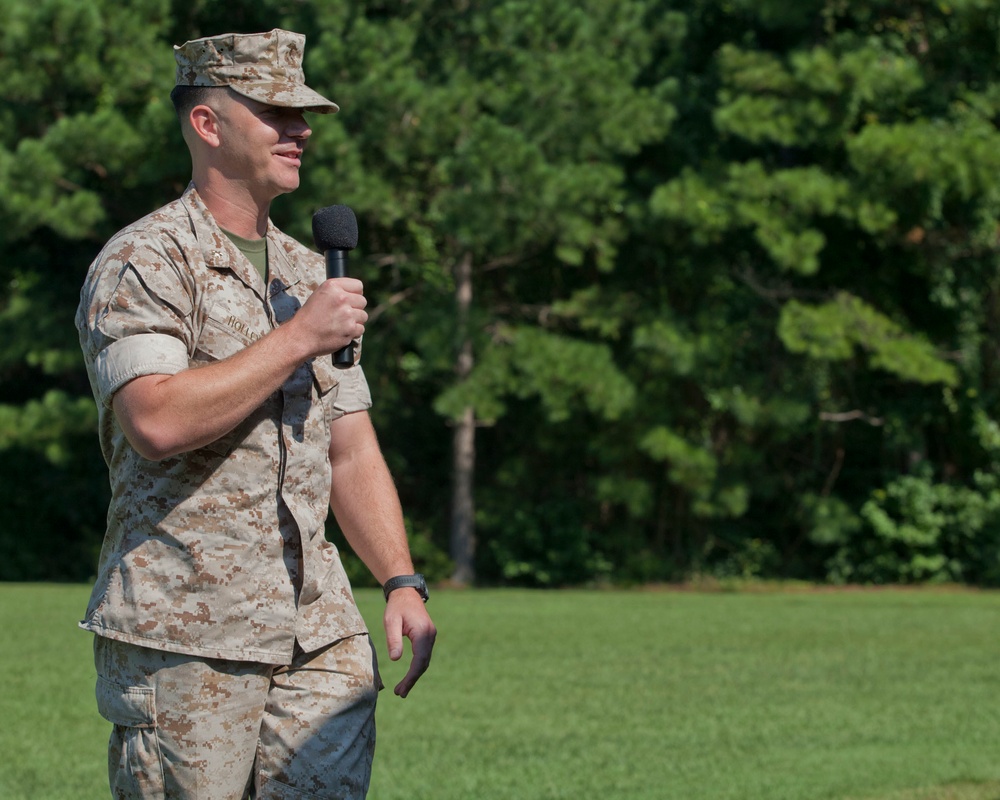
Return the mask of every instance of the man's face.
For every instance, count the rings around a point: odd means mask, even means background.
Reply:
[[[299,185],[299,170],[306,141],[311,134],[311,130],[305,120],[302,110],[269,105],[229,92],[224,102],[218,104],[215,110],[220,122],[221,147],[218,162],[226,178],[243,185],[257,201],[268,202],[278,195],[294,191]]]

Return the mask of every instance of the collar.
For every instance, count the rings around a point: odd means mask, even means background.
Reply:
[[[205,265],[212,269],[230,271],[239,279],[263,299],[265,295],[265,287],[260,275],[219,226],[192,181],[187,187],[180,200],[190,218],[192,231],[200,249]],[[269,255],[278,249],[272,244],[274,228],[269,218],[265,237],[269,243]]]

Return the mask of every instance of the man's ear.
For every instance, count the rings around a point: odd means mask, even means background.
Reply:
[[[191,129],[197,138],[203,141],[211,147],[217,147],[221,144],[219,118],[213,109],[206,105],[198,105],[190,110],[189,119]]]

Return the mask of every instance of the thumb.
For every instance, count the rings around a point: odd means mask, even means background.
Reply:
[[[387,648],[390,660],[395,661],[400,659],[403,651],[402,640],[402,618],[397,614],[391,614],[387,611],[384,617],[384,625],[386,633],[386,640]]]

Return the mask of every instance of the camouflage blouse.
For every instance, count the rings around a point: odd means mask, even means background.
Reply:
[[[268,223],[268,284],[221,231],[192,184],[180,198],[122,230],[104,248],[88,271],[76,320],[90,381],[98,405],[100,444],[109,469],[112,494],[96,583],[82,627],[104,636],[155,648],[201,656],[289,664],[296,640],[307,651],[365,629],[335,546],[324,538],[331,478],[328,454],[331,421],[344,414],[369,408],[372,400],[361,366],[335,371],[327,357],[306,362],[242,424],[210,445],[156,462],[144,459],[130,446],[111,408],[113,393],[133,378],[151,374],[170,374],[230,357],[291,317],[325,278],[324,259]]]

